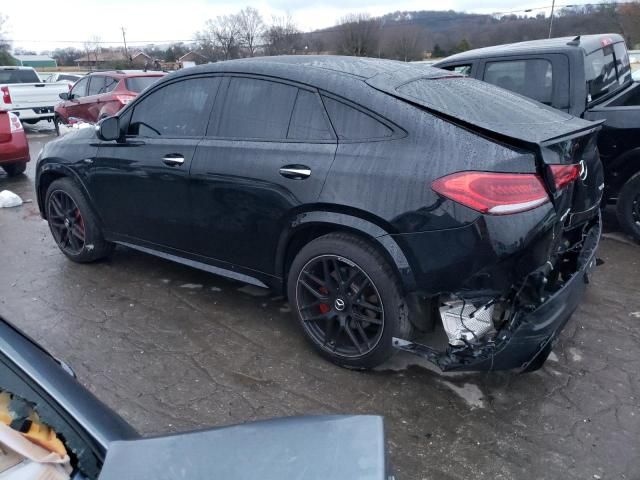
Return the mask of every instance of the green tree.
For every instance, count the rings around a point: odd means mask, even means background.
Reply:
[[[432,53],[432,58],[442,58],[446,56],[446,52],[442,49],[438,43],[436,43],[433,48]]]
[[[454,53],[458,53],[466,51],[471,49],[471,45],[469,43],[466,38],[463,38],[456,46],[454,49]]]

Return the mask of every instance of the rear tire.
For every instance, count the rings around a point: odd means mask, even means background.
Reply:
[[[55,115],[53,120],[55,132],[56,132],[56,136],[60,136],[60,117],[57,115]]]
[[[10,177],[14,177],[24,173],[26,169],[27,163],[25,162],[17,162],[19,163],[14,163],[2,166],[6,173]]]
[[[620,192],[617,203],[617,214],[618,220],[623,231],[635,239],[640,242],[640,171],[634,175],[625,183]]]
[[[336,233],[318,238],[303,247],[293,261],[288,276],[287,291],[292,310],[302,328],[307,339],[318,353],[335,364],[348,368],[368,369],[378,366],[390,358],[397,351],[392,344],[393,336],[409,340],[414,334],[398,277],[384,257],[368,242],[352,234]]]
[[[45,209],[50,229],[55,241],[62,252],[70,259],[79,263],[86,263],[95,261],[106,257],[113,251],[114,245],[104,239],[98,220],[81,190],[70,178],[61,178],[51,183],[45,197]]]

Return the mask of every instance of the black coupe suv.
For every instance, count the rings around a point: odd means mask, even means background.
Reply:
[[[166,76],[97,128],[80,130],[46,145],[38,159],[36,185],[39,206],[59,247],[72,261],[89,262],[106,257],[116,243],[218,274],[285,293],[308,340],[324,356],[343,367],[370,368],[384,362],[398,348],[422,355],[446,370],[536,369],[550,353],[552,342],[582,298],[600,235],[599,205],[604,179],[595,143],[599,125],[565,114],[506,90],[450,72],[392,61],[341,57],[289,56],[229,61],[184,70]],[[414,343],[416,334],[437,328],[445,330],[443,345]]]

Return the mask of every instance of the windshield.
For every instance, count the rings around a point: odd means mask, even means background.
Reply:
[[[0,72],[0,84],[34,83],[41,83],[41,81],[37,74],[33,70],[27,69],[2,69]]]
[[[139,93],[143,91],[143,90],[159,80],[162,77],[158,76],[151,76],[145,77],[142,76],[138,77],[132,77],[126,79],[126,83],[127,89],[133,92]]]
[[[617,90],[621,86],[625,84],[631,80],[631,74],[629,58],[624,42],[620,42],[615,44],[606,46],[587,55],[585,64],[586,74],[586,78],[589,84],[589,101],[593,101],[602,96]]]

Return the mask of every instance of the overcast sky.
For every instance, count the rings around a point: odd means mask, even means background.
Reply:
[[[490,0],[482,3],[465,0],[400,0],[396,1],[380,0],[264,0],[257,2],[238,2],[207,0],[96,0],[57,1],[46,0],[2,0],[1,14],[8,16],[5,35],[13,41],[13,46],[39,51],[68,46],[82,47],[82,42],[95,35],[107,42],[120,42],[122,37],[120,27],[125,26],[128,42],[157,43],[179,40],[190,41],[208,18],[235,12],[247,4],[258,9],[268,22],[273,15],[283,15],[289,12],[300,29],[305,31],[334,25],[344,15],[355,12],[367,12],[373,15],[380,15],[398,10],[454,10],[472,12],[490,13],[544,6],[550,4],[551,0],[526,1],[506,0]]]

